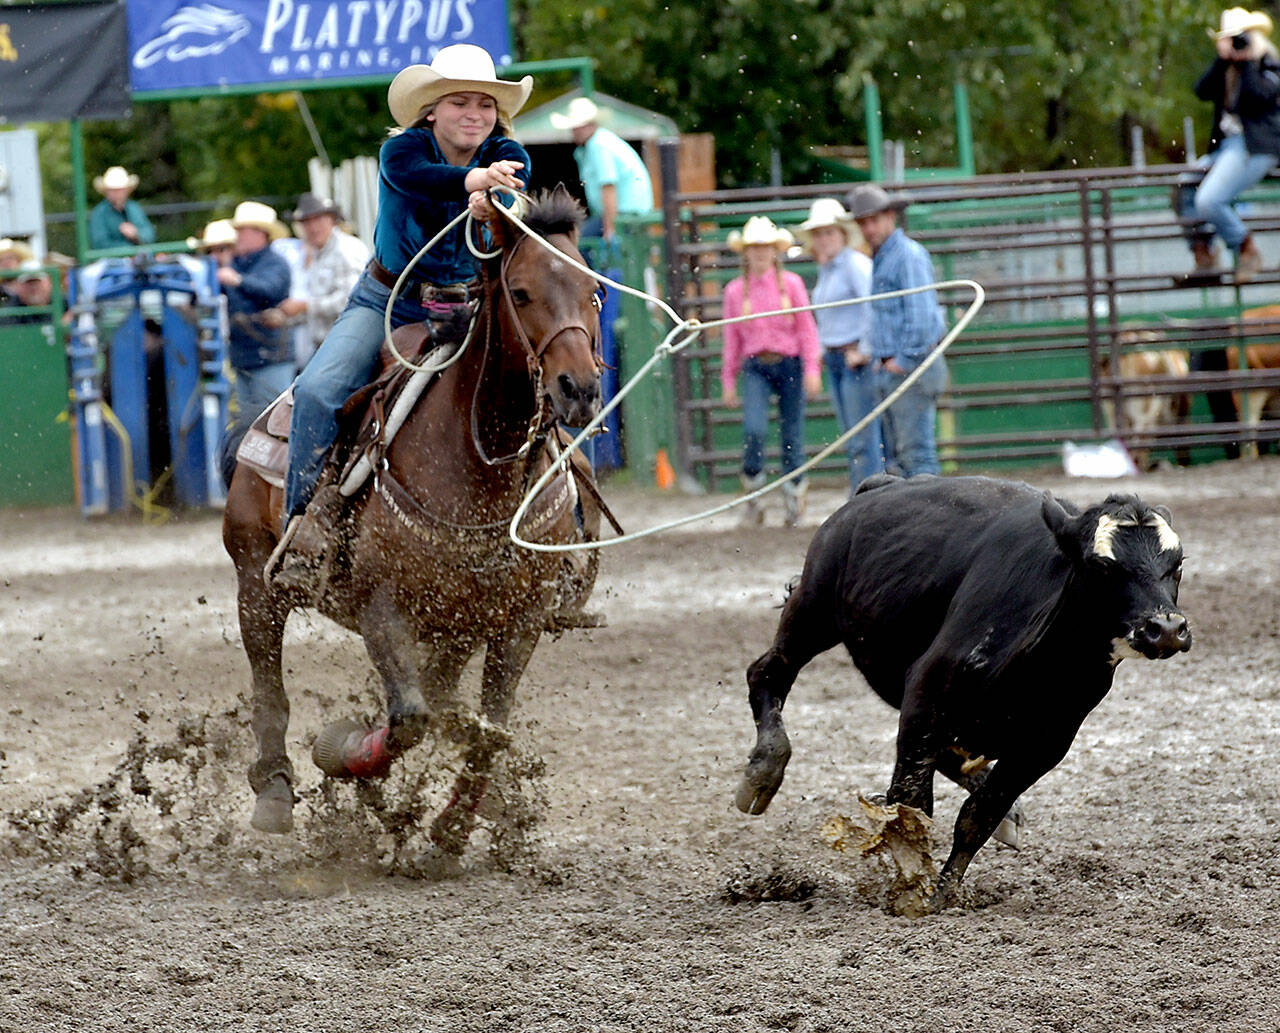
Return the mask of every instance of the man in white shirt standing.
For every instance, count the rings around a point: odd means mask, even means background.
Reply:
[[[305,338],[298,341],[297,366],[302,369],[346,306],[349,294],[371,257],[367,246],[358,238],[340,228],[342,213],[334,202],[311,193],[303,193],[290,217],[303,242],[302,265],[304,290],[294,290],[291,298],[281,306],[290,317],[305,316]]]

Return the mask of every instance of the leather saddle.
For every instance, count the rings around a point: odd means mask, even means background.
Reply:
[[[288,467],[289,437],[293,406],[293,389],[292,385],[266,408],[253,423],[238,447],[236,458],[274,487],[283,488]],[[351,395],[344,404],[339,414],[339,445],[348,444],[358,448],[363,439],[373,436],[367,431],[372,411],[368,402],[381,390],[390,405],[415,373],[398,362],[384,342],[377,374],[374,380]],[[399,354],[414,365],[421,365],[426,355],[436,359],[433,336],[427,325],[419,323],[400,327],[393,331],[392,340]],[[440,350],[452,347],[444,344]]]

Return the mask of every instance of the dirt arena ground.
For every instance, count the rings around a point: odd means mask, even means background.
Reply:
[[[1035,481],[1083,504],[1121,486],[1170,506],[1188,552],[1182,599],[1196,636],[1193,652],[1160,664],[1127,661],[1065,761],[1023,798],[1030,823],[1021,852],[987,846],[970,869],[966,907],[911,921],[883,909],[889,874],[879,861],[835,852],[821,834],[828,818],[854,812],[856,790],[883,791],[892,765],[896,715],[869,692],[843,656],[830,652],[803,672],[787,710],[795,757],[769,813],[750,819],[732,808],[733,787],[753,741],[743,670],[769,642],[786,582],[798,572],[811,531],[841,500],[819,491],[803,527],[753,530],[738,532],[733,514],[605,553],[596,599],[610,626],[542,642],[522,686],[514,747],[459,872],[429,865],[421,827],[402,819],[442,804],[459,751],[443,726],[375,792],[324,784],[309,759],[310,740],[327,721],[379,710],[361,642],[318,617],[294,615],[285,652],[293,709],[289,741],[302,782],[294,835],[268,838],[249,829],[247,669],[237,634],[232,569],[221,548],[217,515],[189,516],[154,529],[123,520],[87,524],[70,512],[0,512],[0,1030],[307,1031],[890,1031],[1273,1030],[1280,1028],[1280,705],[1280,459],[1154,473],[1134,482]],[[629,529],[700,508],[702,500],[617,489],[608,493]],[[935,848],[944,857],[960,794],[941,782]]]

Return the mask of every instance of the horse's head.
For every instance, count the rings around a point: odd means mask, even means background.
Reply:
[[[502,248],[500,297],[496,304],[504,338],[522,342],[533,374],[537,375],[559,421],[581,428],[599,413],[601,402],[599,350],[600,322],[599,284],[596,278],[564,262],[500,214],[493,228],[495,239]],[[561,252],[580,263],[584,261],[577,247],[578,228],[586,213],[562,185],[534,197],[522,220]]]

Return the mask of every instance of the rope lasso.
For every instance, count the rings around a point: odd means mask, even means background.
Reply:
[[[509,523],[508,534],[514,544],[533,551],[564,552],[616,546],[702,520],[755,500],[814,468],[878,418],[944,354],[975,317],[985,301],[985,290],[974,280],[958,279],[838,301],[792,308],[790,312],[815,311],[951,288],[970,288],[975,296],[966,310],[915,370],[865,416],[800,467],[786,473],[751,492],[697,513],[613,538],[577,543],[540,543],[521,538],[518,529],[538,493],[559,473],[567,470],[571,458],[657,363],[683,350],[705,330],[779,314],[767,312],[709,321],[681,317],[664,299],[613,280],[569,256],[526,225],[518,213],[498,203],[493,208],[557,258],[606,285],[659,307],[675,324],[659,344],[652,355],[529,488]],[[478,251],[472,242],[474,217],[467,210],[453,219],[408,262],[394,285],[384,313],[384,327],[389,342],[391,309],[406,277],[418,260],[463,219],[467,220],[466,244],[473,255],[484,260],[496,253]],[[412,369],[433,372],[445,368],[459,359],[464,347],[439,366],[413,365],[392,348],[396,361]],[[508,187],[489,187],[489,194],[508,193],[521,205],[524,196]]]
[[[530,488],[509,524],[509,534],[515,544],[536,551],[555,552],[602,548],[619,545],[707,518],[752,501],[807,472],[840,448],[886,410],[937,361],[977,314],[985,299],[985,290],[975,280],[959,279],[839,301],[793,308],[791,312],[811,311],[941,289],[961,287],[972,289],[975,296],[968,308],[917,368],[907,375],[900,384],[857,423],[801,466],[751,492],[700,512],[617,537],[587,542],[565,544],[532,542],[519,537],[518,527],[532,501],[558,470],[658,361],[684,348],[704,330],[779,313],[771,312],[705,322],[681,320],[658,346],[652,356],[565,449],[561,456]],[[673,344],[671,338],[691,327],[691,332],[683,339]]]

